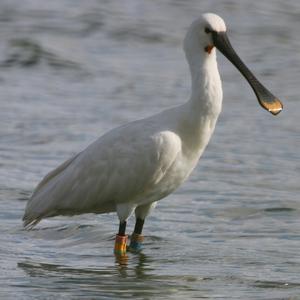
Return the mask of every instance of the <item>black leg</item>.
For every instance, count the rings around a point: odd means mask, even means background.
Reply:
[[[120,222],[119,226],[119,230],[118,235],[123,236],[125,236],[127,222],[125,221],[121,222]]]
[[[144,221],[144,219],[137,218],[136,221],[134,231],[134,233],[139,234],[141,234],[143,229]]]
[[[144,238],[141,233],[142,233],[144,223],[144,219],[138,218],[136,218],[136,221],[134,231],[131,237],[131,241],[130,244],[129,249],[135,252],[140,252],[142,248],[142,243]]]

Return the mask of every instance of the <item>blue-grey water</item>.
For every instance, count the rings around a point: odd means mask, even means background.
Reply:
[[[296,0],[277,1],[155,0],[106,1],[44,0],[1,0],[0,5],[0,251],[0,299],[223,299],[300,299],[300,122],[299,81],[300,59],[300,2]],[[242,58],[272,92],[282,99],[285,109],[277,118],[260,108],[251,89],[234,67],[219,53],[218,57],[224,92],[224,106],[215,133],[199,164],[188,181],[176,192],[160,202],[156,209],[146,221],[144,249],[141,254],[128,254],[128,261],[118,262],[112,254],[113,240],[119,224],[116,215],[83,215],[71,218],[60,217],[44,220],[33,231],[24,231],[21,220],[26,202],[36,185],[44,175],[63,161],[84,148],[107,130],[130,121],[147,116],[186,101],[190,92],[189,72],[182,49],[182,41],[188,25],[202,13],[209,11],[218,13],[226,20],[232,43]],[[128,233],[133,229],[134,218],[129,220]]]

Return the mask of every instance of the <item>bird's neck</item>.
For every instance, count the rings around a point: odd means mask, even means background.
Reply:
[[[189,101],[183,105],[183,111],[180,129],[186,145],[187,153],[194,153],[186,155],[191,155],[197,159],[204,150],[214,130],[217,119],[221,110],[222,100],[222,91],[221,82],[217,66],[216,55],[212,51],[210,55],[201,56],[193,55],[191,60],[188,60],[190,67],[192,79],[192,93]]]
[[[216,58],[216,52],[214,48],[210,54],[203,53],[203,52],[193,56],[189,61],[190,68],[192,80],[192,91],[190,99],[188,105],[190,106],[191,112],[197,118],[204,117],[217,118],[221,110],[222,100],[222,87],[219,73]]]

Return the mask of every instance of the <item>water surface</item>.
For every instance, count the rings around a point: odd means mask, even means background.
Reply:
[[[0,299],[118,299],[123,298],[146,299],[299,299],[300,291],[299,151],[300,145],[299,120],[300,14],[300,4],[297,0],[252,2],[246,1],[139,1],[69,1],[14,0],[0,2],[0,99],[1,103],[0,118]],[[188,71],[181,44],[188,25],[202,13],[208,11],[216,12],[226,20],[231,40],[237,51],[258,76],[284,103],[284,111],[276,118],[260,108],[253,93],[239,73],[219,53],[218,57],[224,92],[224,107],[213,138],[199,164],[189,180],[175,193],[162,201],[146,222],[144,233],[146,237],[142,254],[128,254],[127,261],[116,261],[112,253],[113,241],[118,225],[116,215],[84,215],[71,218],[60,217],[43,221],[32,231],[23,230],[21,220],[26,202],[35,186],[46,173],[63,161],[84,148],[107,130],[130,121],[147,116],[187,100],[190,92]],[[134,220],[130,219],[128,231],[132,231]]]

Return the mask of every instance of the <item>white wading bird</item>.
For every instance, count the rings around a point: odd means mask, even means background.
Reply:
[[[240,59],[232,47],[226,34],[226,27],[223,19],[213,13],[206,13],[191,24],[184,41],[184,49],[190,69],[192,80],[192,89],[190,99],[182,105],[164,111],[148,118],[132,122],[112,130],[102,136],[84,150],[65,162],[46,176],[39,184],[28,202],[24,216],[24,226],[30,228],[44,218],[60,215],[73,215],[85,213],[106,213],[116,211],[120,222],[119,229],[115,243],[115,254],[125,254],[127,237],[125,233],[127,219],[135,211],[136,223],[130,246],[133,250],[137,250],[141,247],[143,223],[146,217],[157,201],[165,197],[179,187],[188,177],[194,168],[208,143],[214,130],[217,119],[221,111],[222,101],[222,87],[216,60],[216,48],[232,62],[247,80],[254,91],[261,106],[276,116],[282,109],[282,103],[268,91],[254,76]]]

